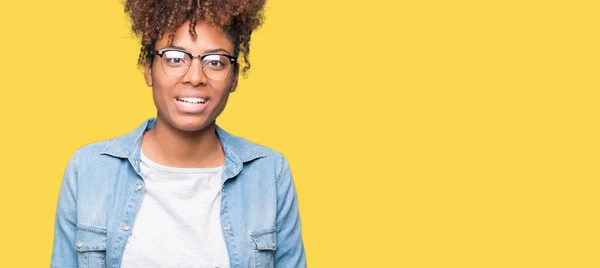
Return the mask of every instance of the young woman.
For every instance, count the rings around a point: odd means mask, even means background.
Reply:
[[[146,121],[131,133],[117,138],[85,146],[77,150],[68,163],[60,191],[56,215],[55,235],[51,267],[306,267],[296,192],[288,163],[282,154],[230,134],[215,124],[216,120],[225,107],[230,93],[236,90],[239,72],[247,72],[250,35],[261,23],[264,0],[202,1],[129,0],[125,2],[125,10],[131,15],[133,31],[141,36],[142,44],[139,63],[144,66],[146,83],[152,87],[157,116]]]

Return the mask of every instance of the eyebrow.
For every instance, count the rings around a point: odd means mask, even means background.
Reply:
[[[224,52],[230,55],[233,53],[231,53],[225,49],[221,48],[217,48],[215,49],[211,49],[204,52],[203,54],[207,54],[220,52]],[[187,52],[187,50],[183,47],[175,45],[170,45],[160,49],[166,49],[170,48],[171,49],[175,49],[185,51]]]

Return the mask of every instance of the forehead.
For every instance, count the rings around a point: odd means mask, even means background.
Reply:
[[[175,32],[172,45],[182,47],[187,51],[196,54],[202,54],[209,50],[224,49],[230,53],[228,54],[233,54],[234,50],[233,40],[232,42],[225,33],[218,28],[210,25],[203,21],[197,21],[195,26],[196,38],[192,37],[189,31],[189,21],[178,28]],[[168,39],[169,33],[165,33],[155,44],[155,49],[161,49],[168,46]]]

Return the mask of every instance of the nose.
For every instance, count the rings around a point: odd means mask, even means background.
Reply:
[[[206,84],[207,77],[205,75],[203,71],[202,65],[202,61],[199,59],[195,60],[193,60],[197,58],[192,58],[191,63],[189,69],[186,74],[182,77],[182,82],[185,83],[189,83],[194,86],[197,86],[202,84]]]

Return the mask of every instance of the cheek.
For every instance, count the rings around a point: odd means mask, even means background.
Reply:
[[[153,88],[153,98],[156,108],[165,112],[172,103],[168,102],[172,100],[172,88],[174,87],[174,83],[168,80],[164,80],[158,81],[155,78]]]
[[[223,103],[224,102],[227,101],[231,93],[231,83],[227,83],[226,85],[222,85],[221,87],[221,91],[220,92],[219,97]]]
[[[222,111],[224,110],[230,96],[230,92],[228,90],[224,90],[219,96],[219,101],[217,110]]]
[[[156,71],[162,72],[162,70],[158,69],[157,69],[153,71],[153,75],[152,79],[153,83],[153,90],[155,95],[159,95],[155,97],[159,97],[163,95],[167,96],[172,90],[176,85],[178,83],[178,79],[177,78],[167,77],[166,75],[162,75],[162,73],[157,73]]]

